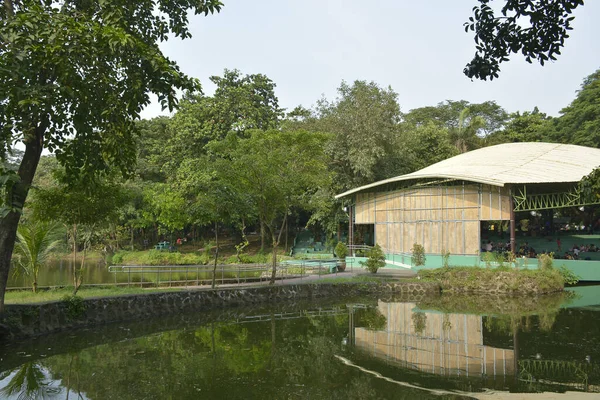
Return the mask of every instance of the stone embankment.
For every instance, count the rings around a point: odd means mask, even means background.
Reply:
[[[59,331],[114,322],[153,318],[157,316],[188,312],[198,312],[220,308],[328,298],[342,298],[370,295],[397,295],[417,298],[426,295],[439,295],[440,287],[438,283],[424,282],[376,282],[374,283],[331,283],[291,285],[247,288],[233,288],[210,290],[193,290],[98,298],[75,301],[62,301],[22,305],[7,305],[4,314],[0,316],[0,339],[42,335]]]

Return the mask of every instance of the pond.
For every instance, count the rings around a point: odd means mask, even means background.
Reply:
[[[206,284],[212,279],[213,265],[183,265],[161,266],[139,266],[111,267],[117,272],[111,272],[103,260],[91,260],[84,263],[83,274],[83,285],[111,285],[115,284],[126,285],[163,286],[178,286]],[[38,287],[57,286],[68,286],[73,285],[73,262],[69,260],[56,260],[46,264],[38,273]],[[261,276],[270,276],[266,266],[252,269],[237,265],[217,265],[216,278],[219,283],[228,283],[241,282],[249,280],[259,280]],[[16,276],[11,273],[8,283],[8,288],[30,288],[32,283],[30,277],[25,275]],[[286,278],[292,272],[285,271]],[[283,270],[279,269],[282,275]]]
[[[115,324],[0,345],[0,398],[17,399],[20,394],[64,398],[103,399],[394,399],[472,399],[488,389],[503,392],[585,392],[600,397],[600,301],[600,286],[575,289],[576,294],[530,299],[475,300],[471,297],[443,297],[409,302],[397,299],[352,299],[222,310],[191,315],[184,314],[140,322]]]

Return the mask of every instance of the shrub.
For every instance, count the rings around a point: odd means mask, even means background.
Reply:
[[[384,253],[380,246],[377,244],[366,253],[368,258],[365,262],[361,262],[361,265],[365,266],[368,271],[372,273],[376,273],[378,269],[384,267],[386,258]]]
[[[538,268],[543,271],[549,271],[553,269],[553,253],[549,253],[551,254],[539,254],[538,257]]]
[[[412,265],[416,267],[425,265],[426,260],[425,251],[423,246],[415,242],[411,250],[412,254],[411,259]]]
[[[82,297],[75,295],[65,295],[62,300],[66,303],[67,307],[67,314],[68,318],[73,319],[80,317],[85,311],[87,307]]]
[[[579,281],[580,277],[567,268],[563,265],[558,268],[558,272],[559,272],[563,279],[565,284],[572,285],[576,285]]]
[[[486,268],[491,268],[491,265],[492,263],[495,259],[494,253],[492,252],[485,252],[482,256],[482,260],[484,261]]]
[[[450,267],[449,263],[449,259],[451,254],[450,251],[449,251],[442,249],[441,255],[442,257],[442,264],[444,268],[448,268]]]
[[[110,264],[114,265],[115,264],[119,264],[123,263],[123,256],[124,256],[123,252],[118,252],[114,254],[113,255],[110,261]]]
[[[348,248],[342,241],[338,242],[335,248],[335,252],[338,258],[339,258],[342,260],[344,260],[348,254]]]

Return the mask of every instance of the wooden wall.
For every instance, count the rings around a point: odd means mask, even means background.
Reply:
[[[375,224],[375,241],[389,253],[409,253],[414,243],[423,244],[426,253],[437,254],[447,251],[455,255],[471,255],[478,254],[480,246],[480,220],[506,220],[510,218],[508,189],[486,185],[470,184],[454,186],[442,186],[415,188],[385,192],[361,193],[356,194],[355,219],[356,224]]]
[[[425,326],[422,332],[415,332],[414,303],[385,303],[380,301],[378,308],[387,320],[387,326],[383,330],[375,331],[364,328],[354,328],[355,346],[377,357],[425,372],[448,376],[510,376],[514,374],[514,351],[510,349],[495,348],[483,345],[482,324],[482,317],[474,315],[429,313],[422,313],[425,317]]]

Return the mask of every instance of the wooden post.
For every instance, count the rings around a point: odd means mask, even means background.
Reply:
[[[350,249],[350,256],[354,256],[354,248],[352,247],[354,243],[354,210],[352,205],[351,205],[349,206],[348,207],[349,223],[348,234],[348,245]]]
[[[515,228],[516,228],[514,205],[514,202],[512,194],[512,188],[509,193],[510,209],[510,248],[513,255],[516,254]]]

